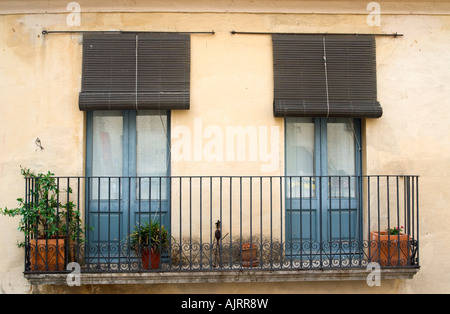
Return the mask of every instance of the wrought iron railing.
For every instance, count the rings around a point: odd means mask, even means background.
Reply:
[[[183,271],[272,270],[340,268],[364,268],[373,261],[384,267],[419,267],[419,177],[413,176],[378,175],[374,176],[236,176],[140,177],[59,177],[54,179],[58,187],[57,200],[54,210],[62,219],[55,222],[56,230],[55,236],[47,236],[38,243],[32,232],[25,240],[25,272],[65,272],[68,263],[78,263],[82,272],[132,272],[151,271],[160,272]],[[153,254],[143,257],[149,242],[144,236],[144,231],[137,231],[137,238],[142,238],[145,242],[134,245],[131,233],[147,223],[165,226],[150,232],[150,237],[162,239],[167,234],[167,243],[153,243],[151,251],[162,253],[159,259]],[[37,178],[26,178],[26,206],[32,209],[40,194],[35,190]],[[76,226],[69,229],[60,228],[65,222]]]

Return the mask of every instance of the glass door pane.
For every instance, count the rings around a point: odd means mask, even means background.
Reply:
[[[353,119],[339,118],[328,119],[327,130],[327,143],[328,163],[327,167],[329,176],[337,176],[329,178],[331,182],[330,187],[329,196],[333,198],[344,197],[355,197],[356,192],[355,187],[356,164],[355,143],[355,132],[352,120]]]
[[[93,134],[92,141],[93,145],[92,156],[92,176],[97,177],[117,177],[110,180],[107,178],[94,178],[92,181],[92,199],[107,199],[119,199],[119,177],[123,175],[123,117],[121,111],[93,111]]]
[[[137,112],[136,123],[137,142],[136,149],[136,171],[139,178],[137,184],[137,199],[148,200],[150,195],[152,200],[167,199],[167,189],[165,188],[168,178],[160,178],[168,175],[169,156],[168,152],[167,121],[167,114],[160,114],[156,111],[145,110]]]
[[[286,176],[294,176],[287,179],[287,189],[288,197],[295,198],[307,198],[315,196],[315,187],[314,183],[315,167],[315,128],[314,119],[310,118],[286,118]]]

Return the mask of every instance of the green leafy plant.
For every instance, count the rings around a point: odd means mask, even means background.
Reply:
[[[391,228],[388,230],[389,235],[399,235],[403,232],[403,228],[405,227],[401,226],[399,229],[399,227]]]
[[[71,201],[62,204],[59,195],[63,192],[65,196],[72,193],[72,189],[69,186],[68,190],[61,190],[53,173],[49,172],[45,174],[41,173],[36,175],[26,168],[21,168],[21,173],[27,181],[29,185],[30,194],[24,199],[18,197],[19,207],[12,209],[4,208],[0,208],[0,214],[11,217],[22,216],[19,225],[18,230],[24,233],[26,239],[40,239],[63,238],[69,236],[71,240],[83,241],[84,228],[81,222],[81,213],[76,209],[76,205]],[[25,247],[25,242],[19,242],[18,247]]]
[[[130,246],[137,254],[144,248],[149,248],[149,247],[153,250],[160,250],[165,249],[169,247],[169,243],[170,237],[168,231],[163,224],[162,226],[159,221],[151,221],[151,223],[145,221],[140,225],[136,225],[133,232],[129,235],[130,239]]]

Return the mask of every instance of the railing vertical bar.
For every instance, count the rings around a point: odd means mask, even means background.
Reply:
[[[91,179],[90,177],[86,177],[84,181],[85,181],[86,197],[85,202],[86,206],[85,215],[86,226],[91,226],[90,221],[91,212],[90,208],[91,190]],[[85,244],[85,251],[88,252],[90,251],[90,247],[92,243],[91,240],[92,231],[90,229],[87,233],[87,244]],[[89,269],[90,267],[90,259],[87,259],[87,263]]]
[[[411,209],[413,206],[413,199],[412,195],[413,187],[413,182],[412,178],[408,177],[408,205],[406,215],[407,213],[408,229],[408,233],[411,233],[411,230],[413,230],[412,222],[411,217]]]
[[[232,240],[232,231],[233,227],[232,220],[232,189],[233,181],[231,175],[230,177],[230,215],[229,213],[230,219],[230,249],[229,247],[230,253],[230,258],[229,263],[230,268],[232,268],[232,245],[233,247]]]
[[[264,259],[263,258],[263,201],[262,192],[263,186],[262,188],[263,182],[263,178],[261,177],[259,177],[259,181],[260,189],[259,187],[260,193],[259,191],[260,197],[260,267],[263,268]]]
[[[66,207],[67,205],[66,212],[67,217],[66,226],[67,230],[66,239],[66,244],[64,249],[65,251],[64,266],[62,270],[60,271],[65,271],[65,268],[68,263],[69,258],[70,246],[70,239],[71,227],[70,229],[72,215],[72,211],[73,209],[70,203],[70,179],[71,178],[67,177],[67,188],[66,192],[67,196],[67,200]],[[57,250],[55,251],[59,252],[59,246],[57,243]]]
[[[250,214],[250,252],[251,260],[250,267],[253,268],[253,246],[252,227],[252,201],[253,195],[252,191],[253,187],[252,185],[253,177],[250,177],[250,206],[249,210]]]
[[[148,222],[150,227],[149,230],[149,244],[148,242],[149,248],[148,246],[149,252],[149,265],[151,265],[151,249],[152,251],[151,242],[151,232],[152,212],[152,185],[152,178],[150,175],[148,178],[149,184],[148,191],[149,195],[148,200]],[[141,178],[139,178],[140,183],[139,184],[139,199],[141,199],[141,195],[140,192],[142,188],[141,183]],[[139,221],[140,219],[139,224],[141,224],[141,213],[139,213]],[[138,261],[139,264],[142,261]]]
[[[354,178],[355,190],[354,197],[356,202],[355,205],[355,233],[353,238],[355,250],[355,260],[357,260],[358,264],[359,264],[361,260],[360,249],[360,236],[359,232],[360,228],[359,212],[360,188],[360,176],[355,176]]]
[[[149,182],[149,193],[148,208],[149,212],[148,215],[148,222],[150,226],[149,231],[149,265],[151,265],[151,232],[152,214],[152,183],[153,179],[150,175],[148,178]],[[141,186],[140,189],[141,191]]]
[[[137,177],[138,191],[138,215],[139,237],[140,239],[140,235],[142,223],[141,219],[142,215],[141,208],[141,202],[142,196],[141,198],[142,192],[141,177]],[[149,249],[151,252],[151,240],[150,242],[151,236],[151,226],[149,229],[149,241],[148,246],[149,244]],[[139,269],[143,270],[143,266],[142,259],[138,259],[138,261]],[[138,255],[142,253],[142,249],[140,241],[139,242],[139,251]],[[149,265],[151,265],[151,255],[149,251]]]
[[[97,265],[97,269],[100,269],[101,259],[101,253],[100,253],[102,248],[101,237],[101,214],[101,179],[102,178],[98,177],[97,202],[98,205],[97,210],[97,214],[98,228],[97,232],[98,242],[98,252]]]
[[[272,192],[273,189],[272,184],[272,177],[270,177],[270,194],[269,192],[270,198],[270,268],[273,269],[273,215]]]
[[[420,265],[419,260],[419,234],[420,236],[419,229],[419,177],[417,176],[412,178],[414,179],[415,178],[416,182],[416,230],[412,230],[416,232],[414,233],[413,234],[413,238],[415,238],[417,247],[416,248],[416,252],[417,256],[416,257],[416,261],[417,265]]]
[[[162,214],[162,177],[159,177],[159,239],[162,239],[162,228],[163,227]],[[158,252],[161,256],[162,254],[163,249],[162,245],[162,242],[160,241],[158,249]],[[159,262],[158,269],[161,268],[162,259],[160,257]],[[150,245],[152,244],[150,243],[149,243]],[[151,253],[150,256],[151,258]]]
[[[60,209],[61,211],[60,204],[60,179],[58,176],[56,179],[56,192],[57,190],[56,196],[57,200],[56,201],[56,234],[55,257],[56,263],[55,267],[55,271],[59,270],[58,269],[59,262],[60,258],[59,253],[59,245],[60,237],[63,236],[59,234],[60,224],[61,223],[59,218],[60,216]],[[48,236],[48,225],[45,226],[46,232],[46,236],[47,240],[45,253],[46,263],[46,270],[50,270],[50,265],[49,254],[50,250],[48,242],[50,239]],[[47,201],[47,206],[51,208],[53,204],[48,205]],[[47,200],[49,195],[47,195],[46,194]]]
[[[372,257],[370,248],[372,247],[371,242],[370,234],[371,226],[371,205],[370,182],[370,178],[368,175],[367,180],[367,230],[368,248],[370,249],[368,250],[369,254],[368,259],[370,263]],[[364,205],[363,203],[363,207],[364,209]],[[364,180],[363,183],[364,185]]]
[[[411,177],[407,176],[406,175],[404,184],[405,186],[405,209],[404,213],[405,217],[405,234],[410,235],[412,230],[411,227],[411,214],[410,216],[411,210]]]
[[[329,266],[333,265],[332,264],[333,258],[333,251],[332,253],[333,245],[333,238],[332,209],[333,186],[333,177],[329,176],[331,177],[328,177],[329,197],[328,204],[329,202],[328,210],[327,208],[329,220],[327,223],[329,224],[329,235],[327,236],[327,240],[329,243]]]
[[[35,241],[35,253],[36,251],[35,258],[35,262],[34,266],[37,271],[38,269],[38,253],[37,255],[38,249],[38,241],[37,243],[38,237],[38,226],[37,217],[34,217],[33,223],[35,224],[34,228],[34,232],[33,236]],[[40,202],[39,197],[39,191],[40,185],[39,180],[40,179],[36,178],[34,183],[35,193],[34,197],[35,201],[34,202],[38,204]]]
[[[242,207],[242,192],[243,194],[242,187],[242,177],[243,176],[239,177],[239,199],[239,211],[240,229],[240,236],[239,241],[240,245],[239,249],[240,253],[240,263],[239,267],[242,268],[242,234],[242,229],[243,219],[242,214],[243,216]]]
[[[148,263],[149,267],[148,271],[152,269],[151,264],[152,266],[152,253],[151,255],[152,249],[153,249],[151,244],[152,232],[152,226],[151,228],[154,218],[153,220],[152,213],[152,196],[151,198],[153,178],[154,177],[150,176],[148,177],[149,183],[149,210],[148,217],[149,231],[148,248],[149,252],[148,253]],[[138,260],[139,265],[141,265],[142,259],[141,257],[141,260]],[[141,218],[140,208],[139,206],[139,218],[140,216]],[[138,267],[143,270],[143,264],[142,262],[142,266]],[[141,186],[139,184],[139,191],[141,190]],[[139,199],[141,199],[141,194],[139,194]],[[139,224],[141,224],[140,218],[139,219]],[[139,182],[141,180],[140,176],[139,178]],[[160,220],[160,227],[162,222]],[[144,258],[147,259],[147,257]]]
[[[179,243],[180,241],[179,248],[179,267],[181,271],[182,269],[182,248],[183,244],[182,239],[182,218],[183,214],[182,207],[182,177],[179,177],[179,205],[180,209],[179,220],[179,238],[180,236]]]
[[[408,186],[409,178],[408,176],[404,176],[403,179],[403,218],[405,222],[405,233],[409,234],[410,232],[410,228],[409,224],[407,210],[408,212]]]
[[[303,268],[303,178],[301,175],[299,178],[299,224],[300,222],[299,231],[299,247],[300,257],[299,262],[300,268]]]
[[[309,178],[309,195],[309,199],[310,207],[309,205],[310,219],[310,229],[309,227],[310,235],[310,246],[309,244],[310,250],[310,266],[314,265],[313,264],[313,238],[314,240],[313,233],[313,224],[312,217],[313,213],[312,204],[313,192],[314,196],[317,200],[316,187],[316,178],[311,176]],[[317,225],[318,218],[317,216],[318,212],[318,208],[317,207],[314,211],[315,217],[315,221],[314,223],[316,227]],[[313,178],[314,180],[314,185],[315,183],[314,189],[314,193],[312,188],[313,184]],[[316,235],[317,233],[317,228],[316,230]]]
[[[341,266],[342,264],[342,254],[345,253],[343,246],[342,231],[341,233],[342,227],[342,178],[340,175],[338,178],[338,192],[339,200],[338,204],[339,218],[339,226],[338,231],[339,229],[339,235],[340,257],[339,262]]]
[[[173,256],[172,255],[172,238],[170,235],[172,232],[172,209],[173,211],[172,204],[172,177],[167,178],[169,182],[168,190],[169,188],[168,202],[169,200],[168,209],[168,214],[169,228],[170,226],[169,233],[169,239],[168,237],[169,245],[169,257]],[[169,268],[171,271],[173,266],[172,263],[172,258],[169,258]],[[151,195],[149,192],[149,204],[150,203]]]
[[[110,259],[111,243],[111,177],[108,177],[108,256],[107,269],[111,269]]]
[[[27,263],[30,247],[29,248],[29,243],[27,240],[27,234],[29,233],[25,233],[24,236],[25,249],[24,252],[24,269],[26,273],[28,271],[27,267]],[[29,202],[29,193],[28,189],[29,183],[29,178],[25,176],[24,180],[25,184],[24,203],[25,208],[28,209],[30,205]],[[29,219],[28,217],[25,221],[25,230],[28,230],[29,226]]]
[[[219,180],[220,188],[220,221],[222,224],[223,220],[223,181],[223,177],[220,177],[220,182]],[[224,237],[224,235],[222,233],[221,236],[219,240],[219,265],[221,269],[223,265],[222,256],[222,247],[223,243],[222,240]]]
[[[416,191],[415,184],[416,186],[415,178],[413,177],[411,177],[411,183],[412,181],[411,188],[412,193],[411,196],[411,211],[410,211],[412,227],[411,226],[412,232],[412,236],[414,236],[415,224],[414,214],[415,202],[415,189]]]
[[[36,216],[33,222],[37,225],[35,225],[35,230],[34,234],[35,240],[35,253],[36,251],[35,258],[35,269],[38,270],[38,253],[37,253],[39,248],[38,245],[38,223],[37,218]],[[40,203],[39,196],[40,183],[38,177],[37,179],[36,177],[34,187],[35,185],[35,203]]]
[[[31,232],[25,234],[25,249],[26,247],[25,254],[26,254],[25,259],[25,269],[31,271],[32,262],[31,259]],[[29,191],[28,192],[28,206],[30,207],[34,206],[34,188],[35,184],[34,182],[34,178],[29,177],[28,179],[27,177]],[[33,219],[29,217],[26,221],[27,230],[31,230],[32,226],[31,227],[32,220],[29,219]]]
[[[411,206],[409,214],[411,218],[411,231],[409,234],[413,237],[414,237],[416,222],[414,218],[415,200],[415,195],[416,187],[415,189],[416,183],[415,178],[411,176]],[[409,256],[410,240],[410,239],[408,239],[408,254]]]
[[[390,248],[391,244],[391,237],[390,233],[391,225],[391,221],[390,214],[391,216],[390,201],[390,187],[389,189],[390,184],[389,180],[389,176],[386,176],[386,193],[387,211],[388,237],[388,248]],[[391,265],[391,254],[388,254],[388,265]],[[388,252],[390,251],[389,249]]]
[[[283,178],[279,176],[280,192],[279,190],[280,206],[280,269],[284,268],[283,267],[284,261],[283,255],[285,251],[284,247],[283,234],[283,199],[285,194],[283,192]]]
[[[400,213],[399,194],[399,178],[400,177],[396,176],[392,178],[395,178],[396,194],[396,209],[397,227],[399,228],[398,237],[398,244],[397,246],[398,252],[397,252],[399,257],[398,266],[400,266],[400,256],[401,251],[400,238],[401,231],[400,233],[401,222]]]
[[[357,194],[357,213],[356,211],[357,219],[357,225],[358,227],[356,233],[358,250],[359,260],[359,265],[362,265],[363,261],[363,206],[363,177],[362,175],[358,177]]]
[[[30,185],[31,184],[30,188],[33,191],[31,195],[31,200],[32,206],[36,206],[39,201],[38,186],[38,180],[37,178],[33,178],[32,177]],[[38,248],[37,245],[37,239],[38,235],[37,230],[38,226],[36,224],[34,227],[35,229],[33,230],[34,234],[30,234],[28,237],[30,248],[32,244],[32,238],[34,238],[35,242],[35,251],[36,253]],[[35,270],[37,270],[37,254],[35,254],[35,259],[34,263]],[[33,217],[31,222],[35,224],[37,223],[36,219],[38,218],[34,216]],[[30,256],[30,266],[32,266],[33,261],[32,263]]]
[[[30,239],[31,235],[27,232],[25,235],[24,239],[25,243],[25,261],[24,259],[25,267],[25,271],[29,271],[31,266],[32,261],[31,260],[31,243]],[[32,178],[28,177],[26,179],[25,177],[26,187],[26,191],[25,195],[26,203],[25,205],[27,209],[33,206],[33,189],[34,183]],[[26,226],[26,230],[31,230],[30,222],[30,217],[27,217],[26,221],[25,222]]]
[[[338,177],[337,178],[337,186],[338,192],[337,190],[338,200],[338,209],[337,207],[338,216],[337,221],[338,219],[338,228],[337,228],[339,232],[338,249],[339,261],[339,265],[342,265],[342,256],[345,252],[343,243],[342,234],[342,201],[341,203],[342,197],[342,180],[341,182],[342,177],[340,176]],[[332,235],[332,227],[330,227],[330,235]],[[331,198],[330,196],[330,212],[331,210]],[[331,183],[330,186],[330,193],[332,193],[331,188]],[[330,220],[330,225],[332,225],[331,221],[331,217]]]
[[[352,214],[351,203],[351,181],[351,176],[348,176],[348,214],[349,228],[348,232],[349,236],[349,261],[352,261],[353,256],[352,255],[352,229],[351,218]]]
[[[122,260],[121,259],[121,254],[122,250],[120,242],[121,242],[122,230],[121,231],[122,221],[122,209],[121,205],[122,201],[122,179],[120,176],[118,179],[118,228],[118,241],[119,241],[118,245],[119,249],[118,256],[118,268],[121,269],[121,264]]]
[[[293,215],[292,196],[292,176],[290,176],[289,179],[289,199],[290,207],[289,211],[290,211],[289,217],[290,229],[290,233],[289,237],[290,241],[289,247],[290,245],[290,268],[294,267],[293,266],[293,220],[294,216]],[[288,215],[286,209],[286,216]]]
[[[415,227],[414,225],[414,221],[412,213],[414,212],[415,202],[415,198],[414,194],[415,190],[415,181],[413,177],[410,178],[411,186],[410,190],[411,192],[410,196],[411,200],[411,206],[408,212],[411,222],[411,229],[413,233]]]
[[[128,220],[127,227],[127,234],[130,234],[131,232],[131,209],[132,211],[131,204],[131,177],[128,177],[128,209],[127,218],[128,216],[127,222]],[[128,267],[132,266],[131,265],[131,261],[129,257],[128,259]]]
[[[33,180],[34,195],[33,200],[33,205],[38,206],[40,201],[39,190],[40,185],[38,177]],[[38,245],[37,240],[39,235],[38,231],[39,225],[38,227],[37,217],[33,217],[33,223],[35,224],[34,229],[34,234],[32,235],[35,241],[35,252],[39,252],[38,251]],[[34,256],[35,261],[34,262],[34,266],[37,271],[38,269],[38,265],[37,267],[38,261],[38,257],[37,253]]]
[[[213,177],[211,176],[209,177],[210,187],[209,189],[210,193],[210,198],[209,196],[210,204],[210,212],[209,216],[210,220],[210,245],[214,244],[213,243],[212,234],[213,234],[213,230],[212,228],[213,222],[212,218],[213,214],[212,210],[213,202],[212,203],[213,195]],[[210,270],[212,267],[212,251],[213,245],[209,251],[210,252],[209,265]]]
[[[327,176],[323,178],[327,181],[322,183],[327,185],[326,191],[323,191],[323,198],[322,217],[323,221],[321,222],[321,226],[323,229],[321,233],[323,237],[321,243],[322,241],[323,248],[322,253],[323,251],[323,259],[320,260],[324,262],[327,258],[327,254],[326,247],[328,245],[329,249],[328,256],[328,262],[331,266],[331,258],[332,254],[331,247],[331,224],[327,224],[331,218],[330,213],[331,215],[331,206],[332,186],[331,188],[332,180],[331,182],[332,176]]]
[[[202,193],[203,187],[203,177],[200,177],[199,179],[200,183],[199,181],[200,188],[199,186],[200,191],[199,192],[200,202],[199,206],[201,207],[199,208],[200,212],[199,214],[200,220],[200,231],[199,229],[200,237],[200,249],[199,247],[200,253],[200,269],[204,268],[203,267],[202,262],[203,253],[202,234],[202,218],[203,220],[202,213],[203,209],[202,205],[203,197]]]
[[[80,177],[77,177],[77,205],[78,209],[77,212],[81,217],[81,213],[80,202],[80,188],[81,186],[80,181]],[[77,233],[76,256],[76,261],[80,260],[80,252],[81,248],[80,235],[81,234]],[[80,230],[81,228],[80,224],[81,220],[81,218],[80,216],[77,222],[77,230]]]
[[[38,195],[39,187],[39,182],[38,178],[33,178],[31,182],[31,188],[33,192],[31,196],[33,206],[37,206],[39,201],[39,193]],[[35,240],[35,245],[34,243],[35,248],[35,252],[37,252],[38,247],[37,246],[38,228],[37,223],[37,217],[33,215],[32,223],[36,225],[34,225],[34,231],[33,229],[34,234],[30,234],[29,237],[29,243],[31,247],[31,240]],[[37,254],[34,255],[35,259],[34,263],[36,271],[37,269]],[[31,258],[30,260],[30,264],[32,264]]]
[[[192,269],[192,178],[190,175],[189,180],[189,268]]]
[[[377,251],[379,256],[378,257],[378,261],[381,262],[381,233],[380,227],[381,229],[381,224],[380,201],[380,176],[377,176],[377,215],[378,225],[377,223],[378,231],[378,246]]]
[[[323,223],[322,219],[323,211],[323,192],[324,194],[323,184],[322,179],[323,181],[323,177],[319,177],[318,176],[320,189],[319,190],[319,252],[320,260],[319,258],[320,267],[323,267]]]

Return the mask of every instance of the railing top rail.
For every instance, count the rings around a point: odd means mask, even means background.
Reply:
[[[413,178],[419,178],[421,175],[394,175],[385,174],[381,175],[325,175],[327,176],[319,175],[167,175],[157,176],[153,175],[149,176],[54,176],[51,178],[62,179],[123,179],[156,178],[170,179],[189,178],[256,178],[402,178],[406,177]],[[27,177],[24,179],[40,179],[37,177]]]

